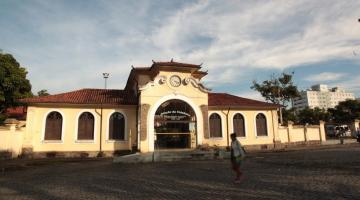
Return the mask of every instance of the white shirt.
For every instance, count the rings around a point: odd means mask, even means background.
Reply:
[[[243,151],[241,147],[241,145],[239,141],[237,140],[231,142],[231,146],[233,150],[233,153],[235,157],[242,156],[244,156],[245,153]]]

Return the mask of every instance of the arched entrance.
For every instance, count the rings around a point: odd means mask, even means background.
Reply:
[[[164,102],[158,107],[155,113],[154,120],[154,132],[155,136],[154,140],[156,149],[175,149],[192,148],[196,147],[197,143],[196,136],[197,138],[196,122],[196,115],[193,109],[189,104],[184,101],[177,99],[172,99]]]

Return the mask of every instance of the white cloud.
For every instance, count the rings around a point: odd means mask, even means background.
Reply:
[[[347,80],[338,82],[334,84],[337,86],[343,87],[346,91],[351,92],[357,94],[359,94],[360,92],[360,77],[356,76],[349,76],[349,78]],[[360,96],[356,96],[359,97],[360,97]]]
[[[252,67],[263,68],[278,68],[282,69],[292,66],[308,63],[320,62],[325,60],[342,58],[353,59],[352,52],[360,43],[360,27],[356,19],[357,14],[360,10],[360,3],[356,1],[341,2],[337,1],[304,1],[255,1],[251,4],[244,1],[233,1],[219,4],[215,1],[202,1],[198,4],[192,5],[180,11],[164,22],[160,28],[153,32],[153,36],[162,49],[167,49],[170,53],[175,52],[180,57],[193,62],[205,61],[210,69],[221,67],[230,67],[239,69]],[[198,49],[188,49],[194,36],[205,36],[212,39],[208,45]]]
[[[247,92],[239,92],[235,95],[242,97],[256,100],[263,101],[265,102],[264,96],[263,98],[260,93],[256,91],[249,91]]]
[[[308,81],[321,83],[322,82],[331,81],[335,81],[340,79],[348,75],[345,73],[339,73],[327,72],[323,72],[323,73],[311,75],[309,77],[303,78]]]
[[[27,3],[15,3],[7,7],[7,2],[0,9],[0,27],[8,27],[0,32],[0,43],[5,51],[13,53],[28,70],[35,91],[45,88],[51,91],[65,91],[85,87],[102,87],[101,73],[105,71],[113,74],[109,81],[109,87],[118,88],[124,85],[131,65],[150,65],[152,60],[169,60],[173,58],[177,61],[193,63],[204,63],[204,67],[209,70],[209,75],[203,79],[212,86],[219,86],[239,80],[252,70],[271,69],[277,70],[300,65],[327,61],[335,59],[346,59],[360,62],[360,56],[354,56],[352,51],[360,49],[360,25],[357,20],[360,9],[360,2],[356,0],[341,1],[335,0],[307,0],[289,1],[285,0],[271,1],[260,0],[248,1],[222,1],[210,0],[206,1],[99,1],[95,3],[63,2],[32,1]]]

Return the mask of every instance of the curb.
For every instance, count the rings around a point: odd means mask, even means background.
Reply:
[[[265,153],[275,153],[288,152],[306,150],[313,150],[332,149],[342,148],[355,147],[360,147],[360,144],[356,143],[348,143],[344,144],[335,144],[317,145],[298,147],[294,147],[279,149],[260,150],[247,151],[248,154]]]

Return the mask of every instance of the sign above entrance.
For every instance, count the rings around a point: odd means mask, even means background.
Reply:
[[[160,116],[165,119],[172,120],[184,120],[188,118],[186,117],[190,117],[192,116],[188,113],[182,111],[178,111],[177,109],[177,111],[173,110],[174,111],[167,111],[160,113]]]
[[[155,114],[155,120],[160,122],[163,121],[169,122],[172,121],[186,121],[191,122],[196,121],[195,113],[194,112],[192,108],[186,103],[180,100],[173,99],[175,100],[170,100],[165,102],[161,104]]]
[[[192,116],[191,115],[187,113],[182,111],[178,111],[177,109],[177,111],[173,110],[174,111],[167,111],[160,113],[161,116],[169,114],[180,114],[188,116]]]

